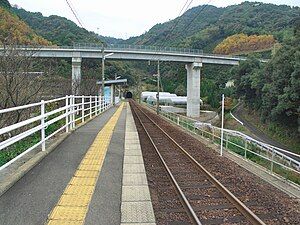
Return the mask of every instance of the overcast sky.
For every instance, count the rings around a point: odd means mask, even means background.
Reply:
[[[162,23],[175,18],[179,15],[180,11],[187,0],[70,0],[81,19],[85,28],[91,31],[97,32],[102,35],[123,38],[127,38],[139,35],[150,29],[154,25],[158,23]],[[29,11],[36,12],[41,12],[44,16],[57,15],[70,19],[78,24],[74,16],[69,8],[65,0],[10,0],[10,4],[15,4]],[[205,4],[210,4],[220,7],[224,7],[228,5],[238,4],[243,1],[237,0],[194,0],[190,7]],[[260,0],[263,2],[278,4],[284,4],[292,6],[300,6],[300,0]]]

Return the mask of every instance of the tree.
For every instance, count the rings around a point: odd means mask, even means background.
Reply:
[[[274,39],[273,35],[251,35],[249,36],[245,34],[236,34],[229,37],[228,37],[216,46],[214,50],[214,53],[223,54],[240,54],[245,52],[249,52],[261,50],[264,50],[272,48],[276,43],[275,39]]]
[[[17,50],[13,47],[4,45],[4,49],[1,51],[0,58],[0,102],[0,109],[4,109],[17,106],[29,104],[37,100],[42,89],[42,83],[41,74],[32,73],[33,61],[33,52],[25,56],[22,52]],[[0,127],[3,127],[5,125],[9,125],[21,121],[25,115],[30,115],[31,112],[27,110],[18,110],[11,113],[1,114],[0,117]]]
[[[175,94],[180,95],[178,96],[182,96],[186,95],[186,91],[184,85],[183,84],[179,84],[176,88],[175,90]]]
[[[262,120],[276,122],[283,125],[287,125],[291,128],[297,128],[297,123],[299,123],[300,107],[300,45],[299,24],[296,19],[295,23],[294,36],[282,43],[282,46],[267,63],[263,64],[254,58],[248,60],[240,63],[238,67],[232,69],[232,73],[235,79],[236,90],[235,91],[236,96],[243,99],[247,106],[260,112]]]
[[[237,67],[233,67],[231,72],[235,82],[236,89],[235,94],[237,98],[242,98],[248,106],[252,107],[253,108],[259,108],[260,104],[260,90],[256,88],[260,86],[261,86],[262,82],[260,74],[260,71],[262,67],[262,64],[257,59],[253,58],[249,58],[248,60],[240,62],[240,65]]]
[[[9,11],[1,7],[0,8],[0,45],[3,44],[10,45],[8,44],[29,45],[47,45],[51,44],[50,42],[46,40],[34,33],[34,31],[24,22],[20,20],[17,16],[13,14]]]

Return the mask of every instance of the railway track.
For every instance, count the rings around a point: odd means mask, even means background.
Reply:
[[[137,121],[139,122],[156,153],[168,176],[172,183],[173,187],[184,209],[178,212],[183,219],[173,224],[261,224],[266,224],[257,216],[236,197],[213,176],[155,122],[147,114],[143,109],[131,100],[131,106]],[[165,200],[168,201],[168,194],[166,194]],[[176,218],[176,212],[172,215]],[[160,175],[162,180],[164,175]]]

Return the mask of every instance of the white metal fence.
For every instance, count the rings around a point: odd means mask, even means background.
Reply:
[[[271,173],[275,173],[284,177],[296,183],[300,184],[300,155],[291,152],[259,141],[243,133],[234,130],[224,129],[224,135],[223,146],[227,150],[232,152],[244,158],[252,161],[268,169]],[[216,144],[221,145],[221,128],[212,125],[208,123],[203,123],[185,116],[174,113],[165,109],[159,112],[160,114],[172,122],[193,133],[207,139]],[[146,105],[151,108],[154,109],[151,105]]]
[[[105,99],[100,96],[76,96],[72,95],[63,97],[31,104],[10,108],[0,110],[0,114],[4,119],[6,114],[12,113],[17,111],[26,110],[30,110],[29,116],[22,121],[0,128],[0,151],[12,151],[15,144],[19,142],[26,141],[26,138],[39,134],[38,141],[28,148],[21,150],[21,153],[0,167],[0,171],[8,166],[15,161],[34,149],[40,146],[42,151],[46,151],[46,141],[60,132],[73,130],[79,124],[98,115],[111,107],[111,99]],[[55,126],[55,127],[49,130],[50,126]]]

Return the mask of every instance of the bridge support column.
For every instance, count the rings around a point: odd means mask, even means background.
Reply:
[[[72,94],[75,95],[79,95],[80,93],[81,74],[81,63],[82,59],[79,57],[73,57],[72,60]]]
[[[193,117],[195,118],[200,116],[200,79],[202,63],[192,63],[186,65],[187,75],[187,116],[189,117]]]

